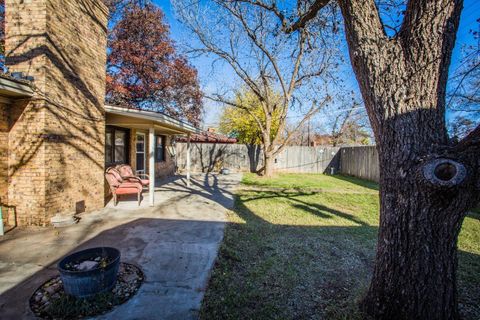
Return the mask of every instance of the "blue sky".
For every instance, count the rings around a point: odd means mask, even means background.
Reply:
[[[470,33],[470,29],[478,30],[478,24],[475,19],[480,18],[480,1],[476,0],[464,0],[464,9],[462,13],[460,25],[457,35],[457,42],[452,56],[451,73],[455,70],[462,55],[462,49],[466,45],[474,43],[473,37]],[[198,69],[200,81],[203,89],[210,92],[215,91],[216,87],[228,78],[229,70],[224,67],[216,68],[213,72],[212,67],[213,58],[208,58],[204,57],[202,58],[190,59],[190,62]],[[166,0],[153,0],[157,5],[162,8],[171,27],[171,36],[177,42],[180,48],[186,42],[195,41],[194,36],[187,33],[184,27],[174,17],[170,1]],[[348,61],[348,52],[344,50],[345,57],[347,62],[345,66],[343,66],[339,72],[344,81],[346,88],[358,92],[358,86]],[[206,101],[205,110],[204,122],[206,126],[215,126],[218,122],[219,115],[221,114],[221,108],[217,105]],[[322,124],[322,115],[320,114],[318,118],[320,118],[320,127]],[[231,77],[233,82],[233,75]]]

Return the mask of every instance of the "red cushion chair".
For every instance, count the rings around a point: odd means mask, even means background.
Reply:
[[[114,206],[117,206],[119,195],[137,194],[138,205],[140,205],[141,195],[143,189],[142,184],[139,178],[135,177],[129,177],[123,178],[115,168],[111,167],[106,170],[105,177],[110,187],[113,196],[114,202]]]
[[[115,168],[120,174],[123,179],[133,177],[139,178],[143,186],[148,186],[150,181],[149,176],[145,174],[139,174],[135,175],[131,166],[126,164],[120,164],[122,165],[117,165]]]

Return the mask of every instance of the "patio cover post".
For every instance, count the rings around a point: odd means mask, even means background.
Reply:
[[[188,134],[187,139],[187,146],[186,165],[186,171],[187,187],[190,187],[190,175],[191,157],[190,153],[191,145],[191,138],[190,134]]]
[[[149,129],[149,137],[148,141],[149,151],[149,176],[150,180],[149,187],[149,204],[150,206],[154,206],[154,198],[155,176],[155,160],[154,156],[155,144],[155,130],[153,126],[152,125]]]

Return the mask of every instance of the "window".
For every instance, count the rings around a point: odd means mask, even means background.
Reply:
[[[113,160],[112,138],[112,132],[106,130],[105,145],[105,162],[106,164],[110,164],[113,163],[112,158]]]
[[[115,130],[114,139],[114,146],[115,144],[114,151],[114,162],[117,163],[125,163],[126,157],[126,132],[117,130]]]
[[[145,173],[145,144],[145,134],[143,133],[137,133],[136,138],[136,169],[137,173]]]
[[[156,136],[155,139],[155,162],[161,162],[165,161],[165,140],[166,140],[164,136]]]
[[[129,153],[128,151],[129,133],[128,129],[106,126],[105,147],[105,162],[107,166],[118,164],[123,164],[128,163],[128,157]]]

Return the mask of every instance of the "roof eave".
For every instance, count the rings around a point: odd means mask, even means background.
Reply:
[[[20,81],[16,81],[16,80],[3,77],[0,77],[0,95],[11,99],[30,98],[33,96],[34,92],[33,88],[28,84]]]
[[[119,115],[123,115],[156,122],[159,124],[162,124],[174,127],[179,131],[184,132],[184,134],[200,133],[201,130],[189,124],[175,119],[166,115],[159,113],[151,111],[120,107],[109,105],[105,105],[105,112]]]

